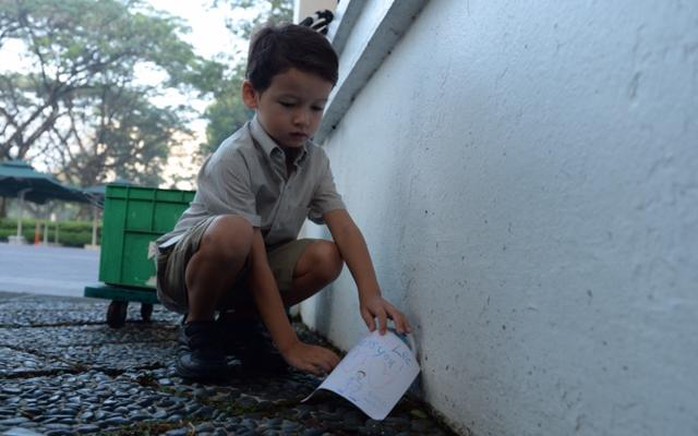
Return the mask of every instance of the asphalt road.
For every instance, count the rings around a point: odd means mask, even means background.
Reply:
[[[56,247],[40,245],[12,245],[5,243],[0,243],[0,291],[63,296],[83,297],[84,286],[98,284],[99,260],[99,251],[76,248]]]

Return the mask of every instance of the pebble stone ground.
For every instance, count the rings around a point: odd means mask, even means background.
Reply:
[[[384,421],[371,420],[348,402],[329,393],[307,403],[300,403],[321,381],[316,377],[295,372],[279,377],[232,374],[230,379],[218,384],[187,383],[175,375],[173,365],[177,349],[175,340],[179,318],[157,305],[150,323],[140,321],[139,306],[131,303],[126,327],[111,330],[106,324],[106,300],[7,293],[0,293],[0,434],[17,436],[98,434],[111,435],[302,435],[341,435],[358,434],[405,435],[412,434],[449,435],[454,434],[430,414],[427,407],[407,395]],[[323,340],[297,324],[298,331],[306,341],[323,344]]]

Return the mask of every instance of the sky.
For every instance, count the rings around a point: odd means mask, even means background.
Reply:
[[[183,1],[161,0],[148,0],[147,2],[155,8],[183,18],[191,28],[191,34],[182,36],[185,40],[192,44],[198,54],[205,57],[211,57],[226,50],[233,41],[231,33],[225,28],[225,17],[232,13],[224,8],[214,9],[210,8],[211,0],[191,0]]]
[[[204,57],[211,58],[224,51],[233,43],[231,32],[225,27],[225,11],[210,9],[211,0],[194,0],[182,1],[160,0],[147,0],[154,9],[165,11],[172,15],[183,18],[191,28],[191,33],[181,37],[192,45],[196,53]],[[198,119],[191,127],[195,133],[193,138],[187,141],[180,147],[172,148],[163,176],[165,180],[165,187],[172,185],[175,178],[180,179],[176,184],[175,188],[189,190],[195,188],[193,181],[201,163],[192,158],[198,148],[199,144],[205,140],[206,122]],[[197,110],[203,111],[208,103],[202,101],[195,105]]]
[[[210,4],[213,0],[189,0],[183,1],[161,0],[146,0],[154,9],[164,11],[174,16],[181,17],[191,28],[191,32],[181,37],[190,43],[198,54],[204,57],[212,57],[219,53],[230,52],[232,44],[244,44],[244,41],[234,40],[232,34],[225,26],[225,20],[226,16],[242,15],[242,13],[234,13],[225,8],[221,9],[211,9]],[[19,69],[28,66],[19,58],[23,47],[19,41],[7,41],[2,51],[8,55],[3,57],[3,63],[0,69],[7,70]]]
[[[211,9],[212,0],[193,0],[183,1],[161,0],[147,0],[154,9],[165,11],[174,16],[182,17],[191,28],[190,33],[181,37],[192,45],[196,53],[203,57],[211,58],[223,53],[234,53],[237,48],[246,48],[246,42],[235,38],[225,26],[225,17],[242,17],[245,12],[232,12],[227,8]],[[194,139],[189,140],[182,146],[171,149],[167,167],[163,175],[165,182],[165,187],[169,187],[175,178],[180,179],[174,186],[178,189],[195,189],[194,182],[196,174],[202,162],[192,159],[198,149],[200,143],[205,141],[206,121],[198,120],[190,126],[195,133]],[[200,101],[194,104],[195,109],[203,112],[210,102]],[[178,97],[170,96],[174,101]]]

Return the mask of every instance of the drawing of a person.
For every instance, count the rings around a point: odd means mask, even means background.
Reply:
[[[344,394],[356,402],[357,398],[362,392],[364,388],[364,381],[366,377],[366,372],[362,370],[358,370],[348,379],[345,387]]]

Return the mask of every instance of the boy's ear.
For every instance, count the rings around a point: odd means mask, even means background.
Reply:
[[[258,97],[259,95],[252,85],[250,81],[245,80],[242,85],[242,98],[245,105],[250,109],[257,109],[258,103]]]

